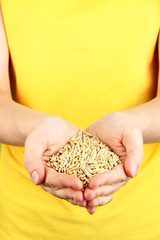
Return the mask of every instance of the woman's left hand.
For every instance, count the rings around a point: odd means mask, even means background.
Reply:
[[[123,186],[127,184],[128,180],[136,176],[140,169],[143,159],[143,141],[142,134],[138,127],[129,119],[125,113],[121,112],[117,112],[105,116],[101,118],[85,130],[100,139],[107,145],[120,157],[121,163],[115,167],[110,171],[105,172],[95,176],[91,180],[87,188],[85,189],[84,196],[88,203],[86,208],[90,214],[95,213],[97,206],[101,206],[106,204],[110,202],[113,198],[115,192]]]

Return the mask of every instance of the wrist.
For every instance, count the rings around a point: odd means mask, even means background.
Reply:
[[[124,115],[124,117],[132,123],[141,131],[143,138],[144,142],[148,142],[149,137],[148,134],[148,129],[150,128],[152,120],[152,116],[147,114],[147,113],[143,111],[139,111],[139,110],[135,108],[134,110],[134,108],[132,109],[126,110],[122,112]]]
[[[123,124],[128,123],[126,124],[130,123],[131,128],[132,126],[136,127],[141,131],[139,132],[143,133],[147,124],[148,123],[143,124],[141,124],[145,121],[143,120],[144,116],[142,116],[142,114],[138,116],[139,115],[134,112],[131,108],[130,110],[120,111],[111,113],[107,115],[106,114],[107,119],[111,119],[111,121],[116,122],[116,120],[119,124],[119,122],[123,122]],[[148,121],[149,123],[149,120]]]
[[[23,146],[27,138],[30,134],[37,126],[50,117],[51,117],[50,115],[46,114],[36,111],[29,109],[28,110],[28,111],[25,116],[25,120],[21,121],[21,119],[20,117],[18,122],[17,120],[17,125],[19,126],[17,126],[19,129],[19,133],[23,143]]]

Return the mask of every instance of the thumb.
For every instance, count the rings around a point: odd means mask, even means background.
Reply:
[[[43,164],[42,157],[44,149],[44,147],[40,141],[37,142],[37,138],[36,140],[28,138],[25,143],[25,150],[24,161],[24,165],[29,174],[31,179],[36,185],[40,185],[44,180],[45,176],[45,169]]]
[[[141,165],[143,161],[144,156],[143,153],[143,140],[142,135],[139,129],[135,128],[137,129],[131,129],[129,134],[125,136],[124,137],[124,145],[126,149],[127,155],[124,165],[125,170],[127,175],[132,178],[136,176],[138,173],[141,167]]]

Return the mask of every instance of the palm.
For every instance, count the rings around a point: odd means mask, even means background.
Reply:
[[[46,167],[46,160],[55,153],[67,143],[69,139],[78,134],[79,129],[67,121],[63,119],[53,116],[45,119],[33,130],[27,138],[25,145],[25,153],[24,164],[26,168],[35,184],[41,185],[42,189],[59,198],[64,199],[73,204],[78,204],[81,206],[85,206],[85,203],[81,189],[82,189],[82,183],[79,179],[74,176],[72,176],[65,174],[59,173],[54,170],[50,168]],[[36,175],[32,175],[33,173],[38,174],[38,178],[32,178]]]
[[[107,145],[119,156],[122,163],[122,164],[126,166],[125,169],[128,175],[128,176],[133,177],[131,171],[131,161],[127,161],[135,154],[136,149],[138,153],[142,158],[143,153],[142,146],[143,145],[142,136],[138,128],[137,128],[129,121],[123,117],[124,116],[120,114],[114,115],[115,114],[111,114],[103,117],[86,129],[86,131],[90,132],[92,134],[97,136],[98,137]]]
[[[73,136],[78,134],[79,129],[69,123],[69,126],[65,124],[63,119],[59,120],[61,121],[58,120],[58,122],[53,121],[49,122],[42,127],[41,128],[42,132],[42,136],[45,136],[44,141],[44,146],[43,148],[42,159],[45,167],[46,165],[46,161],[61,149]]]
[[[39,172],[41,173],[40,176],[38,183],[39,184],[43,181],[45,176],[44,171],[44,167],[46,166],[46,162],[45,161],[54,154],[67,143],[69,139],[78,134],[79,129],[67,121],[63,119],[56,117],[51,117],[47,118],[33,130],[27,138],[26,142],[25,143],[25,153],[24,164],[26,169],[30,172],[33,167],[34,169],[34,165],[38,166]]]
[[[40,125],[38,130],[37,128],[37,134],[43,136],[43,142],[44,146],[43,151],[44,149],[43,156],[47,155],[52,155],[55,153],[65,145],[69,140],[69,139],[78,134],[79,129],[67,121],[63,119],[56,117],[58,118],[52,118],[48,120],[41,126]]]
[[[143,160],[143,146],[142,135],[139,129],[130,122],[123,113],[114,113],[105,116],[101,118],[85,130],[99,138],[107,145],[120,157],[121,163],[115,167],[110,171],[99,174],[92,178],[84,194],[85,198],[88,202],[88,206],[87,208],[88,212],[92,214],[96,211],[96,207],[104,205],[110,202],[113,197],[115,192],[126,184],[130,178],[135,176],[137,171],[133,166],[135,165],[140,167],[141,163]]]

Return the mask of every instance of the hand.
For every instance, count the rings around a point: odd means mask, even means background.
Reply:
[[[83,186],[80,180],[74,176],[70,176],[66,174],[56,172],[54,169],[46,167],[46,161],[50,157],[60,149],[74,136],[78,134],[79,129],[67,121],[61,118],[53,116],[49,117],[44,117],[43,121],[34,129],[32,131],[27,138],[25,144],[25,148],[24,165],[28,172],[33,182],[37,185],[41,185],[42,189],[46,191],[59,198],[64,199],[73,204],[76,204],[80,206],[85,206],[86,202],[83,198],[83,194],[81,190]]]
[[[88,213],[93,214],[96,210],[96,206],[101,206],[110,202],[113,198],[115,192],[127,183],[129,179],[135,177],[139,171],[143,160],[143,143],[142,134],[138,127],[135,126],[127,116],[127,115],[122,112],[117,112],[105,116],[100,119],[86,129],[86,131],[98,137],[116,153],[120,157],[121,163],[114,168],[110,171],[99,174],[92,178],[88,186],[85,190],[84,195],[85,198],[88,202],[87,207]]]

